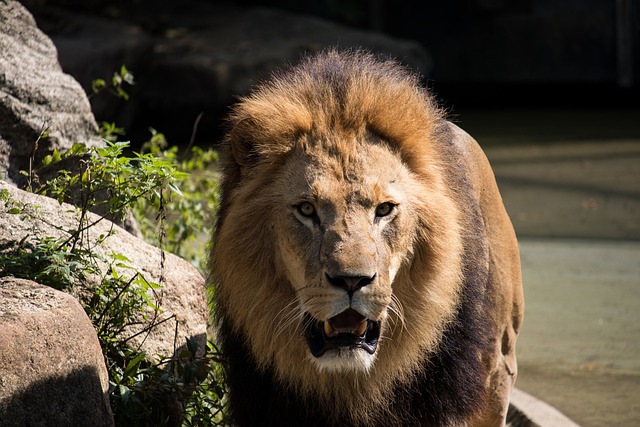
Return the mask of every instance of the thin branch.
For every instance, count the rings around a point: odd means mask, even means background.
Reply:
[[[194,143],[197,130],[199,123],[203,116],[204,112],[200,112],[196,118],[194,122],[194,124],[192,128],[192,132],[189,143],[185,149],[182,156],[182,159],[185,159],[187,157],[190,150]]]
[[[152,329],[166,322],[175,318],[176,318],[176,314],[173,314],[168,317],[150,325],[134,334],[120,341],[123,344],[127,342],[136,337],[145,333],[149,333]]]
[[[95,324],[100,324],[103,318],[111,307],[129,287],[137,277],[140,273],[136,273],[122,288],[115,297],[111,299],[107,305],[103,310],[97,320]],[[104,333],[104,325],[100,327],[100,333]]]
[[[45,119],[42,124],[40,132],[35,142],[34,141],[34,146],[29,159],[29,174],[27,187],[29,192],[33,191],[32,187],[32,183],[35,175],[34,176],[33,162],[34,164],[36,154],[39,147],[39,143],[41,139],[43,139],[48,131],[49,126]]]

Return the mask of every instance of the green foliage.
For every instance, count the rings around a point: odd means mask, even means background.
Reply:
[[[125,83],[130,86],[134,85],[134,77],[124,64],[118,71],[114,72],[109,83],[109,85],[105,79],[97,79],[92,82],[91,88],[92,92],[89,97],[95,96],[105,90],[108,90],[113,95],[126,101],[129,99],[129,95],[125,88]]]
[[[157,194],[150,198],[139,199],[133,207],[145,240],[168,251],[188,260],[203,272],[205,259],[203,239],[208,237],[213,226],[212,221],[218,206],[217,198],[219,177],[215,167],[219,156],[213,149],[205,150],[195,146],[185,155],[180,155],[176,146],[169,147],[164,135],[150,128],[151,138],[141,146],[144,156],[164,159],[174,165],[177,171],[183,173],[179,182],[172,186],[173,193],[165,197],[161,194]],[[160,226],[157,220],[157,212],[165,216],[166,221]]]
[[[117,142],[118,138],[125,135],[125,132],[124,128],[117,127],[115,123],[111,122],[107,122],[103,121],[100,126],[100,137],[110,142]]]
[[[208,426],[225,425],[226,419],[224,408],[219,402],[223,402],[226,392],[220,367],[219,350],[210,342],[207,349],[199,349],[195,339],[189,337],[184,348],[176,358],[162,360],[157,363],[151,363],[146,360],[143,353],[122,353],[123,358],[127,360],[127,364],[118,364],[110,377],[110,382],[112,390],[111,399],[117,425],[155,426],[173,424],[182,418],[182,426]]]
[[[78,224],[70,230],[58,227],[60,237],[43,236],[36,230],[11,251],[0,252],[1,273],[29,279],[76,294],[97,331],[109,373],[111,403],[117,425],[161,425],[179,420],[186,426],[225,425],[225,391],[219,353],[213,344],[201,350],[193,338],[188,339],[184,350],[172,358],[157,361],[151,360],[133,344],[134,338],[150,333],[157,325],[176,319],[163,313],[157,294],[162,284],[154,283],[130,267],[130,260],[115,252],[106,257],[97,255],[94,248],[110,236],[101,234],[95,242],[87,238],[89,230],[99,222],[109,219],[120,221],[132,210],[138,217],[146,236],[153,242],[197,262],[204,255],[191,249],[215,209],[217,180],[212,168],[217,158],[215,152],[194,147],[187,158],[180,158],[177,148],[167,146],[162,134],[153,131],[152,136],[141,152],[127,156],[128,142],[108,142],[104,148],[90,148],[78,143],[66,152],[54,152],[45,158],[41,169],[29,171],[29,175],[36,177],[39,170],[71,164],[74,168],[61,168],[56,176],[33,190],[63,202],[73,202],[78,208]],[[0,208],[7,213],[47,222],[35,206],[22,205],[12,200],[4,190],[0,195]],[[98,278],[96,286],[87,287],[89,277]],[[99,212],[98,217],[88,215],[89,211]],[[169,226],[165,217],[172,218]]]
[[[49,237],[37,239],[34,244],[19,247],[15,252],[8,254],[4,253],[0,254],[0,262],[3,266],[3,275],[11,275],[36,281],[60,290],[70,290],[88,274],[96,273],[94,266],[85,262],[86,251],[80,250],[70,251],[68,246],[65,242]]]
[[[197,343],[190,338],[187,343],[187,351],[181,354],[177,372],[182,376],[184,382],[188,384],[195,383],[195,389],[184,406],[186,417],[182,425],[192,427],[204,427],[228,424],[228,419],[225,411],[226,407],[218,402],[225,402],[227,390],[224,375],[220,350],[211,342],[207,342],[208,346],[203,357],[197,357]]]
[[[99,268],[96,263],[101,258],[81,245],[75,246],[80,238],[62,237],[41,236],[40,230],[33,230],[33,235],[25,237],[14,250],[0,252],[0,264],[3,268],[1,274],[5,276],[13,276],[32,280],[50,286],[59,290],[72,291],[78,283],[83,282],[88,275],[99,274]],[[39,214],[38,207],[25,204],[19,204],[11,198],[6,189],[0,193],[0,200],[4,205],[5,214],[21,215],[21,219],[29,219],[33,222],[39,222],[48,223],[48,219]],[[75,230],[67,230],[69,236],[81,234]]]

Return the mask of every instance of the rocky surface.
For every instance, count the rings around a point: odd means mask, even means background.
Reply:
[[[38,238],[63,238],[79,226],[80,214],[73,206],[20,190],[17,186],[26,186],[27,178],[19,172],[38,168],[43,157],[56,149],[63,151],[77,141],[92,146],[103,144],[88,99],[80,85],[59,66],[55,45],[37,26],[31,15],[20,3],[9,0],[0,2],[0,152],[0,252],[32,251]],[[86,275],[84,280],[66,293],[28,281],[7,276],[7,265],[0,265],[0,343],[0,425],[81,425],[112,426],[113,422],[108,399],[108,378],[96,331],[75,297],[88,294],[107,272],[107,263],[98,263],[99,273]],[[83,234],[82,246],[108,261],[114,252],[127,259],[125,268],[117,269],[127,280],[138,273],[148,281],[161,285],[149,294],[161,312],[147,314],[158,324],[148,332],[143,332],[149,321],[125,329],[123,339],[130,337],[131,346],[140,348],[152,360],[162,357],[171,357],[187,336],[194,336],[204,350],[208,312],[203,278],[188,262],[149,245],[96,214],[89,214],[86,219],[97,224]],[[118,27],[120,38],[113,38],[116,45],[131,34]],[[105,50],[94,49],[93,54],[108,57]],[[68,160],[63,168],[73,171],[75,167]],[[90,40],[84,35],[79,38],[84,41]],[[57,173],[52,167],[48,175]]]
[[[26,179],[19,171],[29,171],[31,158],[37,166],[43,157],[55,149],[69,149],[75,141],[82,141],[91,146],[102,144],[98,136],[98,128],[89,103],[81,86],[69,75],[64,73],[58,62],[56,48],[49,38],[39,29],[30,13],[19,2],[9,0],[0,3],[0,85],[0,178],[10,180],[19,185],[25,185]],[[48,137],[38,140],[39,135],[46,130]]]
[[[71,295],[25,280],[5,277],[0,279],[0,422],[4,426],[69,425],[114,426],[107,393],[109,384],[100,345],[92,325],[79,303]]]
[[[139,344],[151,359],[160,356],[171,357],[175,347],[183,344],[185,337],[193,336],[198,337],[204,349],[208,312],[203,278],[195,268],[185,260],[169,253],[163,255],[162,251],[131,235],[123,229],[104,219],[83,234],[84,245],[97,255],[109,258],[113,252],[128,258],[126,263],[130,268],[120,270],[127,278],[138,272],[147,279],[162,286],[153,295],[162,311],[156,320],[170,319],[150,330],[150,334],[140,334],[133,342]],[[11,251],[20,248],[30,250],[37,237],[49,236],[56,238],[69,236],[67,230],[76,230],[80,220],[79,213],[73,206],[66,204],[60,205],[56,200],[26,192],[0,181],[0,191],[8,191],[10,202],[0,202],[0,251]],[[102,277],[98,276],[89,276],[81,288],[91,289]],[[9,214],[9,205],[22,210],[24,214]],[[91,223],[99,220],[99,216],[89,213],[86,219]],[[132,327],[127,334],[135,334],[140,330]],[[101,236],[109,236],[101,243],[97,243]],[[101,270],[106,274],[106,265],[101,264]]]

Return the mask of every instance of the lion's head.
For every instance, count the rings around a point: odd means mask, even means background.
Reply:
[[[222,204],[211,259],[220,317],[247,347],[259,369],[272,369],[279,381],[311,396],[330,400],[332,405],[349,406],[359,397],[374,402],[388,385],[408,376],[435,350],[458,305],[461,285],[462,223],[453,195],[439,170],[442,160],[431,146],[445,122],[426,92],[418,87],[417,78],[392,61],[377,62],[372,56],[360,53],[345,55],[329,52],[263,84],[234,108],[225,144],[228,148]]]

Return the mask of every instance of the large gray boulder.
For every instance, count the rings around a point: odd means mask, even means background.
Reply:
[[[108,376],[100,346],[93,326],[79,303],[70,295],[30,281],[6,277],[0,279],[0,425],[5,426],[114,426],[108,396]]]
[[[88,213],[85,219],[90,223],[98,222],[83,233],[83,244],[95,254],[108,259],[112,253],[120,254],[129,259],[126,263],[130,268],[121,269],[120,273],[128,279],[138,272],[147,280],[162,285],[152,296],[162,311],[156,316],[156,321],[166,320],[146,333],[138,335],[132,342],[146,352],[149,358],[170,357],[174,354],[174,348],[184,343],[185,337],[198,337],[201,349],[205,347],[208,311],[203,277],[190,263],[170,253],[164,253],[159,249],[133,236],[121,228],[95,214]],[[80,219],[80,212],[71,205],[59,203],[54,199],[26,192],[4,182],[0,181],[0,191],[8,194],[9,202],[0,201],[0,251],[30,250],[38,237],[50,236],[54,238],[69,237],[67,230],[77,229]],[[87,276],[86,281],[74,291],[78,294],[97,285],[102,275]],[[129,328],[125,333],[125,337],[136,335],[145,325]],[[13,214],[9,212],[12,207],[22,210],[25,214]],[[99,267],[105,275],[107,266],[102,263]],[[107,236],[102,243],[98,243],[102,236]]]
[[[18,1],[9,0],[0,3],[0,85],[0,179],[7,179],[20,186],[25,185],[26,179],[19,170],[29,171],[31,158],[35,167],[40,164],[42,158],[56,148],[63,150],[71,147],[74,142],[81,141],[91,146],[104,144],[98,135],[98,128],[85,93],[72,76],[64,74],[58,62],[56,48],[50,39],[39,30],[31,14]],[[43,130],[47,130],[48,136],[35,143]]]

